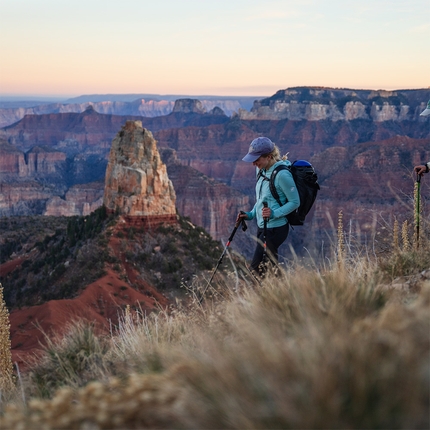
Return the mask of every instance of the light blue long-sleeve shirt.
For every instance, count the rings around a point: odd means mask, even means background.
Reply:
[[[263,169],[259,178],[256,184],[256,202],[253,208],[250,212],[246,212],[247,218],[251,220],[256,217],[258,226],[264,228],[264,221],[262,215],[263,202],[267,202],[268,206],[271,210],[271,216],[267,224],[268,228],[278,227],[287,224],[286,215],[298,208],[300,204],[300,199],[292,174],[287,170],[282,170],[277,173],[275,180],[275,186],[279,196],[282,205],[280,206],[270,191],[269,180],[274,169],[281,164],[292,165],[288,160],[282,160],[275,163],[272,167],[267,170]],[[259,172],[257,167],[257,178]]]

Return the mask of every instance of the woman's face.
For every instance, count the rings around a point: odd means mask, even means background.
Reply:
[[[265,169],[267,168],[269,164],[271,159],[269,156],[270,155],[261,155],[257,160],[253,162],[253,165],[257,167],[259,169]]]

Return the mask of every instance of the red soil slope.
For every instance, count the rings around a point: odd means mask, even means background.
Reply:
[[[158,304],[165,307],[168,303],[165,297],[150,288],[143,292],[139,292],[122,281],[114,271],[108,269],[108,274],[88,286],[79,297],[73,299],[53,300],[41,305],[14,311],[10,314],[12,349],[12,360],[25,367],[25,359],[28,354],[36,352],[45,342],[45,334],[49,336],[54,333],[61,333],[71,321],[81,318],[95,323],[96,327],[103,332],[108,333],[110,328],[110,322],[116,324],[126,305],[137,306],[143,310],[154,310]]]
[[[152,286],[143,280],[133,265],[127,262],[120,249],[120,242],[114,233],[110,240],[109,247],[121,262],[122,270],[121,276],[110,267],[106,267],[106,275],[87,286],[78,297],[73,299],[53,300],[43,304],[13,311],[10,315],[11,331],[12,358],[22,369],[26,369],[28,357],[38,352],[46,342],[45,336],[51,336],[55,333],[61,334],[73,320],[82,319],[93,322],[98,330],[103,333],[109,333],[112,324],[116,324],[126,306],[136,307],[140,310],[149,312],[169,305],[169,300]],[[21,264],[24,259],[17,259],[2,265],[0,269],[1,273],[12,270]],[[122,222],[120,228],[126,227],[127,223]]]

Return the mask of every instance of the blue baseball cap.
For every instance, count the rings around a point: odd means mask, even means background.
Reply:
[[[257,160],[260,156],[265,155],[270,153],[274,150],[275,146],[273,142],[269,138],[265,137],[258,137],[251,142],[248,152],[242,160],[246,162],[253,162]]]

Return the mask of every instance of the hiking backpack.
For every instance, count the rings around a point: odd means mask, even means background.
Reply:
[[[317,193],[320,188],[318,182],[318,177],[312,165],[308,161],[302,160],[296,160],[289,166],[282,164],[275,168],[271,175],[270,182],[270,190],[273,196],[277,201],[280,206],[282,206],[279,196],[274,183],[277,173],[282,170],[289,170],[293,176],[300,199],[300,205],[297,209],[286,216],[290,225],[294,226],[299,225],[303,225],[306,217],[315,201]]]

